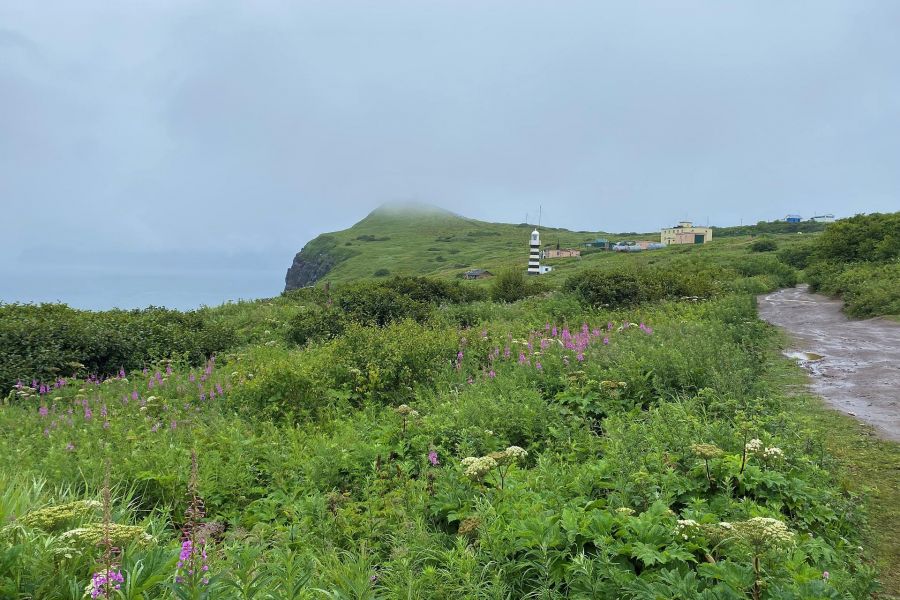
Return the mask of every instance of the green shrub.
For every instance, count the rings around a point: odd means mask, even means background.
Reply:
[[[769,252],[777,250],[778,246],[776,242],[770,239],[759,239],[750,244],[750,252]]]
[[[513,269],[508,269],[501,272],[493,281],[490,288],[490,296],[493,301],[498,302],[515,302],[524,298],[540,293],[543,289],[539,281],[530,281],[524,271]]]
[[[385,277],[390,275],[390,271],[385,268],[381,268],[377,270],[372,274],[376,277]]]
[[[597,307],[604,306],[613,308],[631,306],[644,302],[670,298],[693,297],[708,298],[717,294],[720,287],[714,271],[695,268],[689,265],[676,268],[649,268],[628,270],[620,268],[610,270],[590,269],[577,273],[566,280],[564,288],[577,296],[586,304]]]
[[[29,305],[0,305],[0,391],[6,392],[19,380],[52,380],[75,373],[106,375],[117,373],[123,367],[126,371],[141,368],[151,362],[169,358],[181,359],[193,364],[200,364],[212,354],[229,349],[237,342],[233,326],[212,321],[204,311],[183,312],[153,307],[141,310],[82,311],[55,304]]]
[[[318,308],[310,307],[299,313],[289,320],[286,333],[287,341],[300,345],[304,345],[310,341],[319,341],[333,338],[342,333],[345,327],[345,322],[342,312],[332,307]]]
[[[428,318],[430,310],[428,304],[418,301],[391,288],[377,283],[369,282],[361,282],[340,288],[336,298],[336,305],[344,314],[347,319],[365,325],[384,326],[391,322],[406,318],[421,320]]]
[[[887,261],[900,258],[900,212],[885,214],[875,213],[867,215],[857,215],[847,219],[843,219],[827,225],[824,232],[816,239],[815,254],[817,259],[827,261],[853,262],[868,261]]]
[[[808,265],[814,251],[814,245],[805,243],[797,245],[783,248],[777,252],[778,259],[784,263],[796,269],[805,269]]]

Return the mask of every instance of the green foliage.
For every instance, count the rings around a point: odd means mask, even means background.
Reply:
[[[830,224],[809,249],[809,253],[805,259],[805,276],[812,290],[842,297],[845,302],[844,310],[851,316],[860,317],[900,314],[900,232],[900,213],[875,214],[859,215]]]
[[[182,312],[152,307],[144,310],[91,312],[72,309],[64,305],[51,304],[31,305],[0,305],[0,393],[6,393],[18,380],[29,381],[33,378],[49,380],[62,376],[93,374],[106,375],[117,373],[121,367],[127,370],[142,368],[151,362],[174,357],[197,365],[213,354],[232,347],[236,340],[235,332],[229,325],[212,321],[204,311]]]
[[[545,289],[541,286],[541,282],[533,278],[529,278],[523,270],[513,269],[507,269],[499,273],[491,283],[491,299],[495,302],[515,302],[524,298],[538,294]]]
[[[650,268],[637,270],[616,269],[610,270],[593,269],[580,271],[565,281],[565,289],[573,293],[588,305],[610,307],[614,308],[632,306],[642,303],[669,298],[679,298],[683,297],[706,298],[714,296],[720,289],[713,271],[688,268],[678,269],[664,269]]]
[[[778,337],[756,317],[752,292],[792,282],[797,272],[771,254],[749,254],[742,244],[722,253],[693,248],[635,258],[597,254],[616,268],[577,269],[565,289],[510,303],[486,301],[487,288],[466,283],[402,277],[292,293],[278,299],[200,312],[203,325],[233,332],[233,346],[199,370],[179,361],[165,377],[136,370],[102,385],[79,378],[65,386],[0,406],[0,522],[0,597],[79,598],[104,559],[97,543],[106,531],[96,504],[107,473],[112,485],[111,530],[124,548],[117,560],[125,579],[120,596],[133,599],[214,598],[751,598],[868,597],[876,585],[865,544],[866,508],[822,446],[826,431],[800,420],[797,397],[779,378]],[[183,536],[201,531],[209,557],[210,582],[190,588],[173,580]],[[188,488],[202,496],[206,515],[191,530]],[[466,457],[490,458],[498,465],[466,476]],[[848,296],[867,277],[841,266]],[[51,336],[32,339],[35,358],[46,344],[56,352]],[[876,279],[886,281],[897,274],[888,262]],[[512,445],[522,448],[515,463],[504,462]],[[282,335],[299,346],[277,342]]]
[[[343,311],[327,306],[325,308],[313,307],[308,307],[296,315],[289,321],[286,333],[288,341],[300,345],[304,345],[308,342],[314,340],[320,341],[330,339],[342,333],[346,325]]]
[[[783,221],[773,221],[771,222],[761,221],[753,225],[744,225],[728,227],[712,227],[714,238],[723,238],[753,235],[774,234],[818,233],[825,229],[826,224],[822,222],[805,221],[798,223]]]
[[[784,263],[796,269],[805,269],[808,265],[814,251],[814,244],[804,243],[782,248],[777,252],[778,259]]]
[[[769,252],[777,250],[778,246],[775,240],[765,238],[754,241],[750,245],[750,252]]]
[[[837,261],[849,263],[858,262],[877,262],[894,260],[900,258],[900,212],[884,214],[876,213],[865,215],[858,215],[829,224],[822,235],[817,238],[815,254],[818,259],[826,261]]]

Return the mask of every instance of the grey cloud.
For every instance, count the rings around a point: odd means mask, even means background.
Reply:
[[[7,244],[15,248],[85,246],[89,257],[122,256],[123,269],[163,256],[248,255],[266,257],[259,269],[277,287],[294,251],[316,234],[349,226],[383,201],[417,198],[476,218],[517,222],[543,205],[544,222],[578,229],[651,230],[683,217],[725,225],[823,211],[847,214],[900,207],[900,5],[892,1],[799,3],[639,2],[357,2],[331,1],[295,3],[192,2],[116,5],[86,2],[66,7],[23,2],[0,5],[0,191]],[[0,284],[0,300],[32,298],[27,283]],[[15,274],[36,267],[5,251],[0,266]],[[234,296],[264,293],[235,279]]]

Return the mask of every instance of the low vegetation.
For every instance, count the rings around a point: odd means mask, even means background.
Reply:
[[[3,388],[0,421],[0,598],[473,598],[774,599],[863,598],[897,590],[891,534],[898,529],[894,501],[896,445],[874,443],[795,389],[796,370],[779,357],[779,334],[756,318],[754,295],[799,281],[834,261],[817,238],[777,237],[778,252],[755,252],[747,240],[732,238],[706,245],[632,254],[597,253],[538,279],[502,269],[486,282],[394,276],[289,292],[278,298],[182,313],[157,309],[92,313],[54,305],[0,307],[0,346]],[[844,265],[839,274],[850,282],[856,269],[895,269],[889,251],[882,260]],[[861,280],[841,291],[847,297],[878,297]]]
[[[844,300],[846,313],[854,317],[868,317],[882,315],[900,315],[900,213],[876,214],[860,215],[830,224],[823,233],[807,246],[784,257],[804,269],[812,290],[838,296]]]

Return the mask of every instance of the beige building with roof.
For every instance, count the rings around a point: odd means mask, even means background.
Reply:
[[[709,227],[695,226],[689,221],[682,221],[677,226],[670,228],[665,228],[661,230],[661,243],[666,245],[681,244],[702,244],[712,240],[712,229]]]

